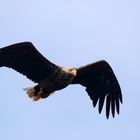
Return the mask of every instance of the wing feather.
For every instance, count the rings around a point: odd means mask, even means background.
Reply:
[[[49,74],[53,72],[59,67],[52,63],[43,56],[40,53],[34,46],[32,43],[28,42],[21,42],[23,43],[19,43],[8,46],[0,49],[0,67],[4,66],[7,67],[11,68],[24,75],[26,75],[26,77],[35,82],[39,82],[43,79],[47,77],[48,77]]]
[[[94,107],[98,104],[99,113],[101,113],[104,103],[106,97],[106,113],[107,119],[109,116],[110,110],[111,108],[112,115],[114,118],[115,114],[115,109],[119,115],[119,102],[123,103],[122,102],[122,96],[120,87],[116,77],[112,69],[108,63],[105,61],[103,60],[95,63],[93,63],[88,65],[77,69],[77,75],[73,81],[72,84],[80,84],[86,87],[86,90],[88,94],[93,102],[93,105]]]

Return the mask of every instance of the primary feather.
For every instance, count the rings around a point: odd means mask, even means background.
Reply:
[[[112,69],[108,63],[105,61],[104,60],[84,66],[78,69],[77,74],[77,78],[76,76],[72,83],[75,84],[80,84],[86,87],[86,90],[88,94],[93,102],[93,104],[94,108],[97,104],[97,103],[99,104],[98,107],[99,113],[101,113],[104,103],[104,102],[106,98],[106,114],[107,118],[109,117],[110,109],[111,108],[113,118],[115,114],[115,108],[117,112],[119,115],[119,102],[123,103],[122,102],[122,96],[120,87],[116,77]]]

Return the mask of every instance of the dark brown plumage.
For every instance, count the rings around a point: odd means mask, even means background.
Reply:
[[[108,119],[111,110],[113,118],[115,116],[115,112],[116,110],[119,115],[120,101],[122,104],[122,96],[120,87],[116,77],[112,69],[108,63],[106,61],[102,60],[98,62],[94,63],[78,68],[73,68],[61,67],[54,64],[48,60],[38,52],[32,43],[28,42],[21,42],[23,43],[19,43],[8,46],[0,49],[0,67],[4,66],[7,67],[11,68],[24,75],[28,78],[36,83],[37,83],[37,85],[33,87],[29,88],[26,89],[28,96],[35,100],[35,101],[47,97],[53,92],[64,88],[70,84],[80,84],[86,88],[86,91],[90,97],[93,103],[94,108],[98,103],[99,114],[100,113],[101,113],[105,100],[106,100],[106,116]]]
[[[99,107],[98,105],[99,111],[99,113],[101,113],[105,99],[106,99],[106,113],[107,119],[109,116],[110,109],[111,107],[113,118],[115,114],[115,108],[117,112],[119,115],[119,102],[123,103],[122,102],[122,96],[120,87],[115,75],[112,69],[108,63],[105,61],[103,60],[101,61],[87,65],[78,69],[77,75],[73,81],[72,82],[72,83],[77,84],[81,84],[81,85],[86,87],[86,90],[88,94],[93,102],[93,106],[95,107],[98,101]]]

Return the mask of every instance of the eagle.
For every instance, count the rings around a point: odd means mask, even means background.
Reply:
[[[6,67],[11,68],[24,75],[29,79],[36,83],[33,87],[26,88],[25,90],[28,96],[35,101],[46,98],[56,91],[59,90],[63,89],[69,85],[72,85],[79,84],[84,87],[92,102],[94,108],[98,103],[98,110],[100,114],[102,110],[105,103],[106,103],[106,116],[108,120],[110,114],[112,114],[113,118],[114,118],[116,111],[119,115],[120,106],[120,102],[121,104],[123,102],[121,90],[120,86],[116,77],[111,67],[105,60],[101,60],[84,66],[78,68],[72,67],[59,66],[53,63],[44,57],[35,47],[31,42],[21,42],[19,43],[14,44],[1,48],[0,49],[0,67]]]

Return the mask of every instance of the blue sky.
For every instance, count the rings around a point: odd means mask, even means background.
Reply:
[[[140,5],[140,0],[54,0],[40,0],[36,1],[32,0],[26,0],[22,1],[14,0],[4,0],[0,2],[0,46],[3,47],[7,45],[23,41],[31,41],[43,55],[53,62],[59,65],[75,66],[77,67],[102,59],[104,59],[108,61],[112,67],[120,83],[123,94],[124,103],[121,107],[121,111],[120,115],[116,115],[115,119],[110,118],[108,121],[105,117],[105,112],[104,110],[100,116],[98,113],[97,108],[93,109],[92,104],[83,87],[79,86],[71,86],[61,91],[56,92],[56,94],[44,100],[37,102],[33,102],[27,97],[22,89],[33,85],[34,83],[12,70],[4,68],[0,68],[0,78],[1,82],[0,87],[1,94],[0,109],[0,139],[5,140],[26,140],[37,139],[46,140],[91,140],[95,139],[102,140],[116,140],[120,139],[135,140],[139,140],[140,136],[139,132],[140,128],[140,112],[139,108],[140,104],[139,100],[140,96],[139,92],[140,70],[139,62],[140,58]]]

